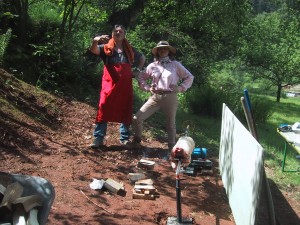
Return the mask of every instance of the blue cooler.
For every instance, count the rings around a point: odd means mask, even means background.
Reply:
[[[205,148],[195,148],[192,153],[191,155],[191,159],[194,160],[201,159],[205,159],[207,155],[207,149]]]

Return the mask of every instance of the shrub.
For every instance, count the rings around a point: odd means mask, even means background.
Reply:
[[[4,55],[7,47],[11,38],[11,34],[12,30],[10,29],[9,28],[5,34],[1,34],[0,37],[0,66],[4,65],[3,64]]]
[[[265,122],[271,117],[273,113],[272,102],[266,97],[258,95],[252,95],[250,101],[251,101],[251,105],[253,116],[254,119],[256,123],[261,123]],[[246,118],[241,103],[237,108],[235,112],[236,116],[243,122],[246,122]]]
[[[194,113],[198,115],[212,116],[216,118],[221,118],[222,112],[222,106],[224,102],[227,106],[234,110],[239,101],[238,93],[233,92],[229,92],[221,88],[204,85],[200,88],[196,88],[192,89],[187,93],[186,100],[188,106],[190,110]]]

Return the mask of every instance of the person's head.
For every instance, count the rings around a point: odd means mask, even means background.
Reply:
[[[158,42],[156,46],[152,49],[152,54],[153,54],[155,58],[159,58],[167,56],[174,56],[176,52],[176,49],[170,45],[169,44],[167,41],[161,40],[163,41]]]
[[[126,35],[126,31],[124,26],[122,25],[118,25],[120,24],[116,25],[115,25],[112,30],[112,38],[116,41],[123,41],[123,39],[124,39]]]

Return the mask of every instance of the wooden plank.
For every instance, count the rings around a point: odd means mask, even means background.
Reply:
[[[136,190],[155,190],[155,187],[152,185],[135,185],[134,188]]]
[[[156,189],[152,190],[146,190],[141,192],[134,190],[133,191],[133,199],[141,199],[150,200],[154,200],[159,197],[160,197],[160,195],[157,191]]]
[[[148,195],[146,194],[147,195],[138,193],[133,193],[133,199],[140,199],[151,200],[155,200],[156,198],[157,197],[153,194]]]
[[[142,179],[144,180],[139,180],[135,182],[135,185],[153,185],[153,183],[154,183],[152,179]]]
[[[124,190],[124,188],[123,184],[120,183],[110,178],[109,178],[105,181],[104,186],[104,187],[114,193],[118,193],[120,190]]]
[[[134,183],[135,182],[139,180],[145,179],[146,177],[147,176],[143,173],[129,173],[128,175],[128,179],[132,182]]]

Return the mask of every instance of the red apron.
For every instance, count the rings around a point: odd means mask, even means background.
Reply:
[[[101,121],[124,123],[128,125],[132,123],[133,101],[133,95],[132,76],[131,65],[125,63],[123,64],[112,64],[104,65],[104,68],[102,80],[102,88],[100,94],[100,99],[96,118],[96,122],[103,122]]]

